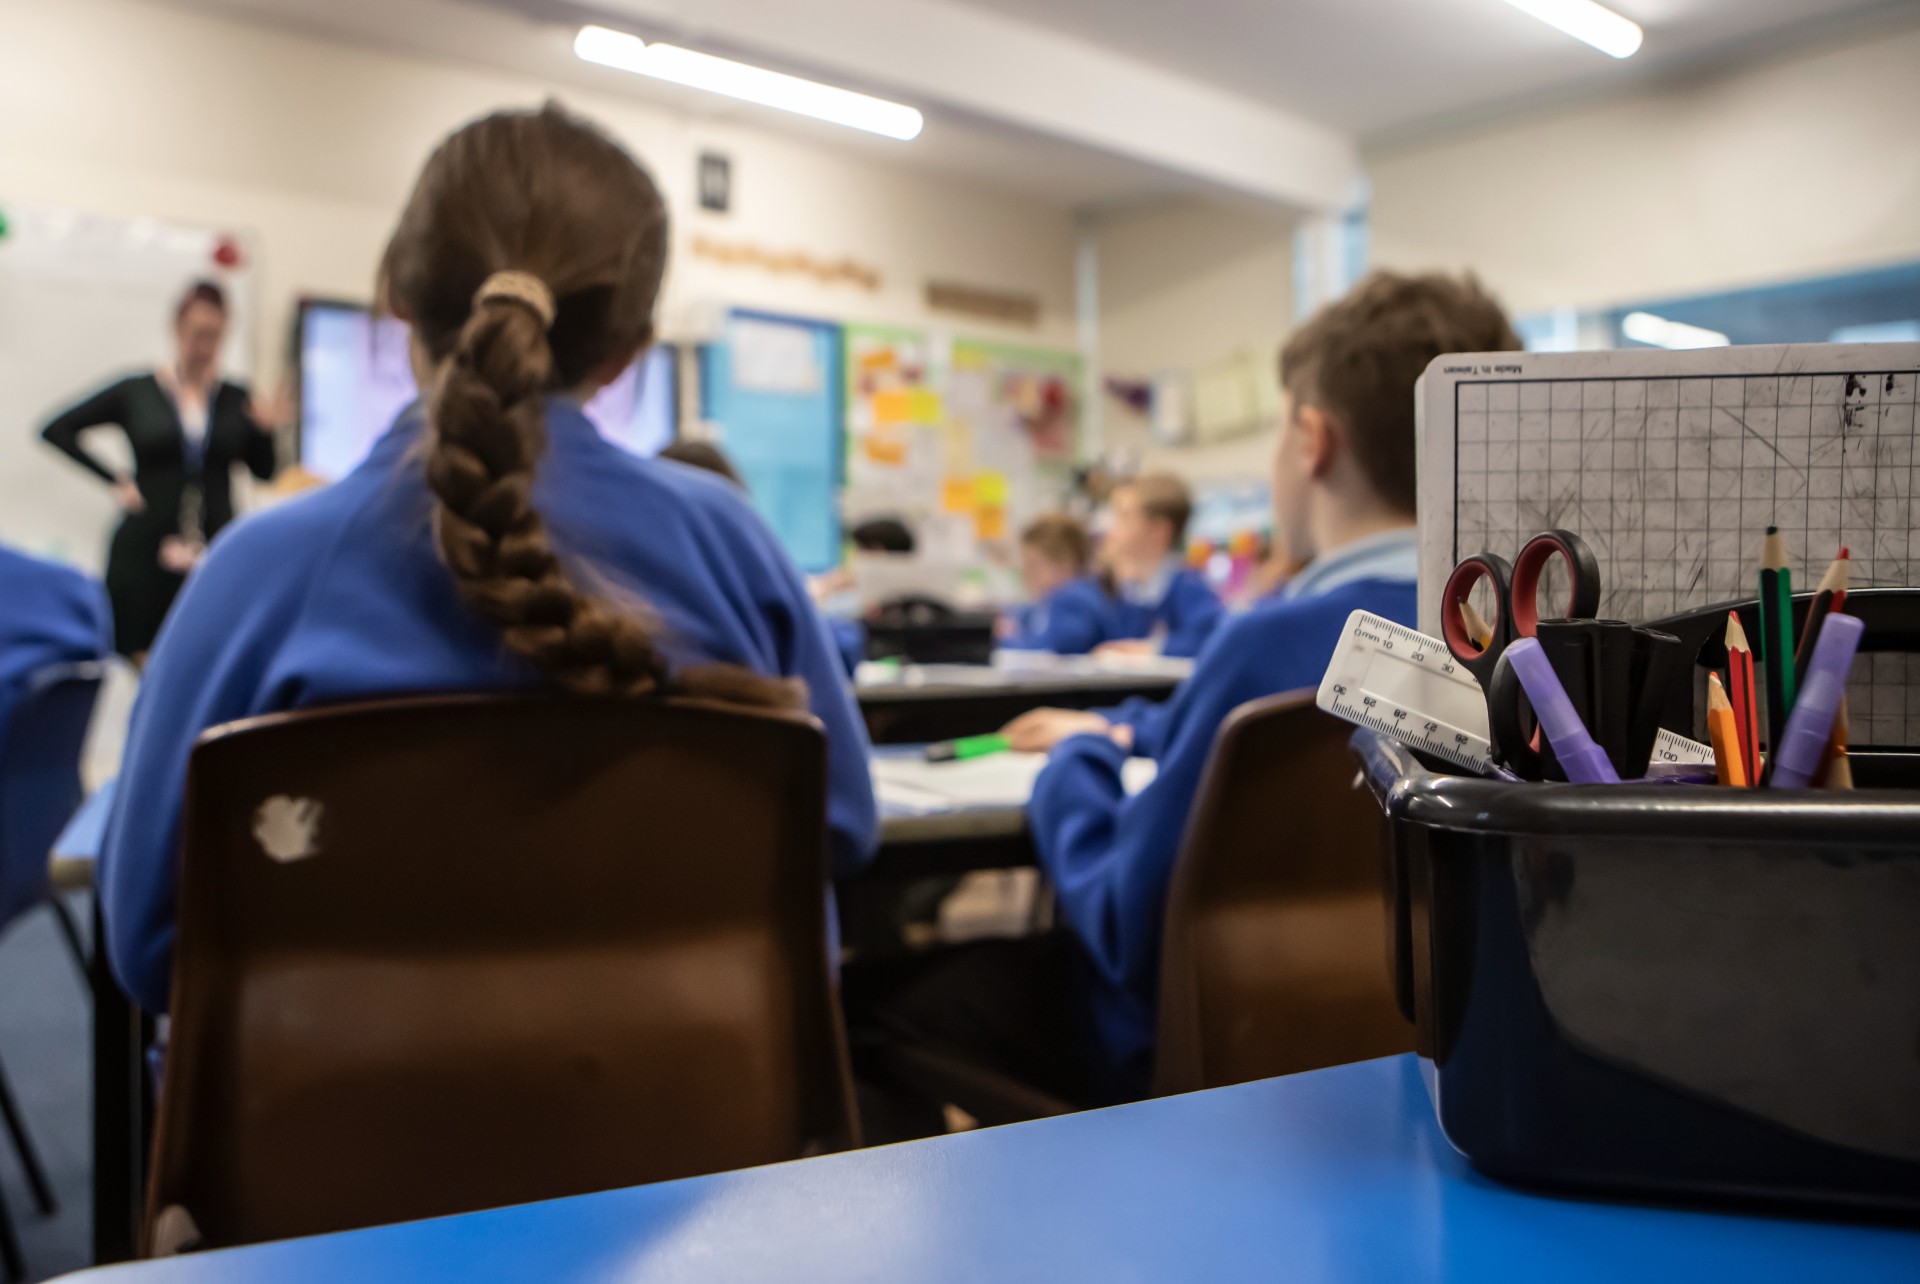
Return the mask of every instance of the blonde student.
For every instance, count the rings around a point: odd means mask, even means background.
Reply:
[[[380,693],[544,685],[613,699],[683,692],[769,706],[805,702],[825,725],[829,742],[828,825],[837,874],[868,861],[877,835],[865,736],[833,646],[796,569],[735,485],[669,461],[640,460],[601,438],[579,407],[648,345],[668,244],[666,207],[652,179],[599,129],[552,107],[490,116],[453,133],[427,161],[383,259],[382,293],[409,328],[423,402],[405,410],[355,471],[338,483],[257,515],[216,539],[156,643],[136,709],[100,869],[108,954],[118,978],[148,1010],[165,1010],[173,944],[180,799],[190,748],[202,729],[233,718]]]

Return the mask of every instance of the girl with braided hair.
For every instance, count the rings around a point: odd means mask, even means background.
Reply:
[[[119,980],[150,1011],[165,1011],[171,960],[179,817],[188,753],[201,730],[235,718],[376,694],[548,684],[583,694],[621,698],[684,693],[737,703],[809,707],[828,731],[830,849],[836,876],[868,861],[877,835],[864,732],[834,648],[801,577],[736,486],[677,462],[637,459],[601,438],[579,407],[649,344],[668,242],[665,204],[648,174],[606,134],[552,106],[482,118],[450,136],[427,162],[381,264],[381,296],[409,328],[422,401],[403,413],[358,469],[337,484],[254,516],[222,535],[188,583],[154,649],[135,711],[122,777],[99,866],[109,955]]]

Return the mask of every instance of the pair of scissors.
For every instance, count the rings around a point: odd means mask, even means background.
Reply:
[[[1536,635],[1541,619],[1592,619],[1599,606],[1602,585],[1598,560],[1585,542],[1572,532],[1555,529],[1537,534],[1524,545],[1513,564],[1488,551],[1463,559],[1450,574],[1441,596],[1442,635],[1451,654],[1479,682],[1488,699],[1490,740],[1496,754],[1520,776],[1537,780],[1545,767],[1535,741],[1534,731],[1523,714],[1518,684],[1509,673],[1496,685],[1502,655],[1513,640]],[[1543,617],[1540,600],[1543,575],[1556,556],[1565,562],[1568,596],[1563,612]],[[1492,591],[1494,618],[1484,621],[1471,605],[1470,595],[1484,579]]]

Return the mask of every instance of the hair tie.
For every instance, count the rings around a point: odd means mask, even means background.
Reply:
[[[476,293],[474,300],[476,307],[494,299],[504,299],[519,303],[531,310],[540,320],[544,329],[551,329],[556,315],[556,307],[552,292],[541,279],[530,273],[517,270],[496,271],[484,281]]]

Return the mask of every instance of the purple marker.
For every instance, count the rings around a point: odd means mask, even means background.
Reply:
[[[1769,785],[1774,788],[1805,788],[1817,771],[1828,749],[1833,722],[1864,630],[1864,622],[1857,616],[1830,614],[1821,625],[1807,672],[1773,758]]]
[[[1511,662],[1537,718],[1570,782],[1579,783],[1619,783],[1619,777],[1607,754],[1591,737],[1537,640],[1530,637],[1517,640],[1506,649],[1504,657]]]

